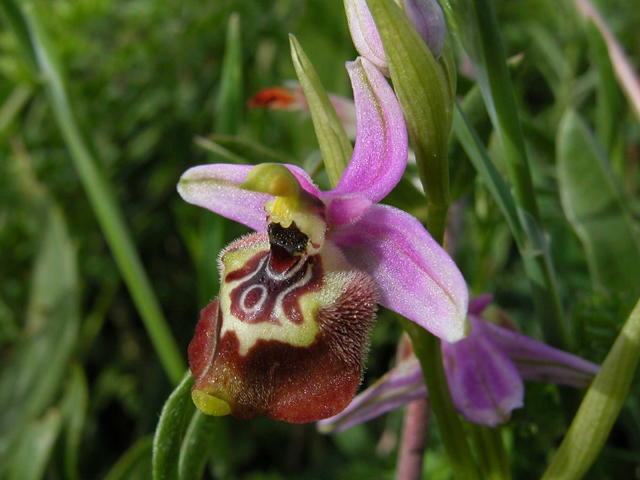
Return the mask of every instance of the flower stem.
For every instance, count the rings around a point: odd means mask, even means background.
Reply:
[[[500,430],[499,428],[492,428],[480,425],[470,424],[470,432],[475,446],[480,469],[485,480],[511,480],[511,474]]]
[[[429,394],[429,402],[434,412],[442,440],[456,478],[467,480],[475,480],[480,478],[476,464],[467,441],[464,429],[450,394],[443,367],[440,340],[432,334],[409,321],[404,321],[404,326],[412,339],[416,356],[419,358]]]
[[[429,401],[425,398],[413,402],[408,405],[405,414],[403,425],[399,456],[397,467],[396,480],[418,480],[421,478],[424,454],[428,429],[429,411]]]

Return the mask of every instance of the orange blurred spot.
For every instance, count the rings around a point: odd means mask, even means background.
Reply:
[[[247,101],[247,105],[250,107],[262,107],[279,109],[283,109],[288,107],[296,101],[294,95],[284,88],[278,87],[269,87],[259,91],[258,93]]]

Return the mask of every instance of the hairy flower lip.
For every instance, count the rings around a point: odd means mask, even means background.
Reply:
[[[232,243],[221,255],[222,276],[221,301],[215,300],[202,311],[195,335],[189,347],[189,359],[195,382],[192,392],[194,403],[204,413],[214,415],[232,414],[240,419],[248,419],[260,415],[292,423],[304,423],[316,421],[342,411],[352,399],[361,381],[362,359],[368,347],[368,335],[374,320],[376,305],[375,287],[368,276],[351,268],[334,246],[328,245],[326,250],[303,261],[291,270],[293,277],[306,278],[306,272],[315,272],[305,283],[296,283],[299,294],[289,289],[289,275],[285,272],[256,277],[260,270],[238,261],[238,254],[262,266],[268,258],[269,242],[266,233],[254,233]],[[287,297],[283,296],[281,313],[271,305],[256,312],[260,318],[251,321],[239,320],[233,309],[234,299],[243,298],[242,291],[249,291],[256,285],[266,285],[272,280],[279,282],[288,294],[302,300],[295,304],[302,309],[300,323],[286,313]],[[276,324],[271,323],[274,313],[280,321]],[[307,261],[311,262],[309,271],[305,266]],[[247,332],[254,336],[248,339]],[[295,332],[302,332],[302,338]]]

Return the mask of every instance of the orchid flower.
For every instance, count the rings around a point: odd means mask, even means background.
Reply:
[[[296,111],[308,114],[310,113],[309,105],[299,82],[290,80],[284,83],[285,87],[274,86],[261,89],[252,97],[248,100],[247,105],[252,108],[261,107],[273,110]],[[329,100],[334,108],[346,133],[348,138],[353,140],[356,136],[356,115],[354,103],[351,99],[332,93],[328,93]]]
[[[523,380],[555,383],[559,385],[582,387],[588,386],[600,367],[581,358],[553,348],[507,328],[484,320],[480,315],[491,301],[491,295],[482,295],[469,303],[469,317],[472,329],[468,337],[454,344],[443,342],[442,353],[446,376],[456,408],[465,418],[474,423],[495,427],[509,419],[513,410],[522,407],[524,394]],[[370,387],[355,397],[349,407],[336,416],[319,422],[318,429],[325,433],[338,433],[428,395],[418,360],[414,355],[410,355]]]
[[[468,302],[467,285],[453,261],[415,218],[396,208],[378,204],[400,180],[407,162],[407,134],[402,112],[393,91],[382,74],[365,58],[346,63],[353,87],[358,129],[353,157],[336,188],[322,193],[303,169],[293,165],[262,164],[257,166],[214,164],[190,168],[181,178],[178,189],[183,199],[246,225],[257,231],[230,244],[220,255],[221,284],[219,297],[203,310],[189,349],[189,360],[195,383],[191,397],[202,412],[214,415],[232,414],[241,420],[259,415],[295,423],[310,422],[335,415],[348,406],[360,384],[363,358],[366,352],[377,302],[401,314],[450,343],[463,339]]]

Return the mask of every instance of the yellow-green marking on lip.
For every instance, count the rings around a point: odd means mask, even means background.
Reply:
[[[231,413],[230,405],[225,401],[217,397],[208,394],[201,390],[196,389],[192,391],[192,399],[196,407],[204,414],[215,416],[224,416]]]

